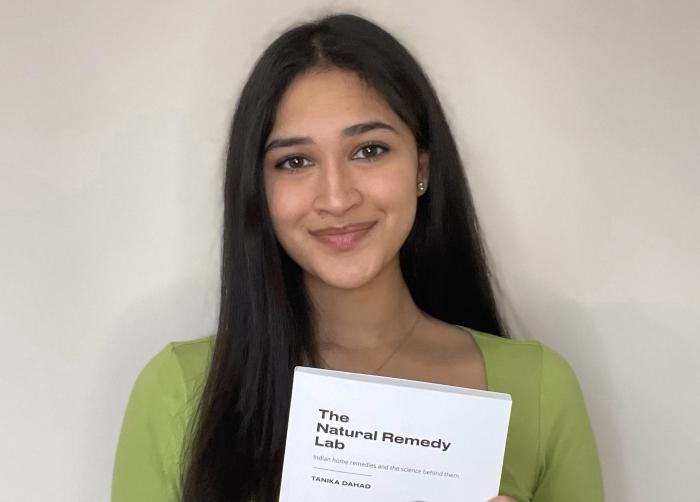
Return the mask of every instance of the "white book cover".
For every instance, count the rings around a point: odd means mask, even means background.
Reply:
[[[294,378],[279,502],[485,502],[498,494],[512,399],[506,394],[410,380],[296,366]]]

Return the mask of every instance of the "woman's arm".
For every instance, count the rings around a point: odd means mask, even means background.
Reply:
[[[187,398],[181,368],[170,344],[147,364],[138,376],[129,400],[122,426],[114,465],[111,501],[118,502],[148,501],[153,502],[179,502],[180,496],[179,478],[181,446],[184,435],[184,407]]]
[[[540,463],[543,467],[540,471],[537,487],[534,493],[533,502],[600,502],[604,501],[601,470],[595,442],[581,390],[575,375],[568,363],[557,353],[543,345],[540,408]]]

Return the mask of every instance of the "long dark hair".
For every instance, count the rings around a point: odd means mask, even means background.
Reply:
[[[417,62],[395,38],[368,20],[349,14],[338,14],[291,28],[275,40],[257,61],[241,93],[232,122],[224,188],[224,212],[220,316],[212,361],[186,446],[183,473],[183,501],[188,502],[274,501],[278,495],[294,366],[307,362],[317,363],[311,308],[299,266],[282,249],[274,235],[264,193],[261,164],[263,146],[272,128],[278,102],[293,79],[312,69],[327,67],[353,71],[378,92],[413,132],[419,149],[430,151],[430,187],[418,200],[415,224],[400,251],[401,270],[415,302],[421,310],[446,322],[506,336],[495,303],[475,213],[458,152],[435,91]]]

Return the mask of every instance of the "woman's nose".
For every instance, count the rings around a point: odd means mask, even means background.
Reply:
[[[313,206],[316,211],[330,214],[334,216],[342,216],[350,209],[356,206],[362,201],[362,197],[351,170],[351,166],[341,161],[329,161],[318,172],[318,181]]]

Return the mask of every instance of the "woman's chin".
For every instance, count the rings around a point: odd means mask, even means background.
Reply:
[[[369,270],[359,270],[355,271],[349,270],[342,270],[344,271],[322,272],[317,274],[313,274],[313,280],[318,281],[326,287],[338,289],[349,290],[361,288],[371,282],[376,275]]]

